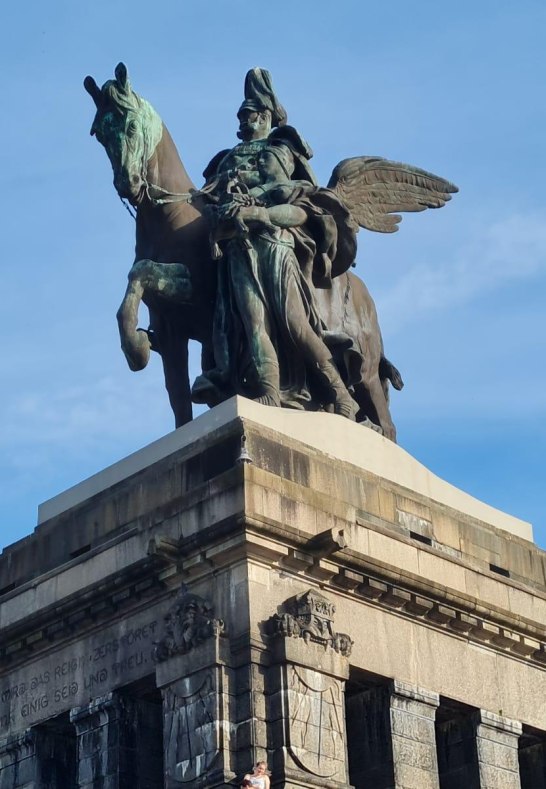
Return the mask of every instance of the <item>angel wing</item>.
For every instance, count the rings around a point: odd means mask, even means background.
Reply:
[[[458,190],[455,185],[444,179],[419,168],[378,157],[356,157],[342,160],[334,169],[327,187],[333,190],[348,209],[355,224],[372,231],[390,233],[398,231],[398,225],[402,218],[397,212],[419,212],[429,208],[438,208],[444,206]]]

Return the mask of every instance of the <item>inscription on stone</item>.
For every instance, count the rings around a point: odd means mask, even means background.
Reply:
[[[133,616],[80,640],[76,643],[42,656],[0,679],[0,735],[19,730],[51,717],[73,707],[82,705],[114,688],[153,672],[152,650],[165,609],[164,604]]]

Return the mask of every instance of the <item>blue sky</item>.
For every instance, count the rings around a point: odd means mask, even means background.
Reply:
[[[141,374],[130,373],[120,352],[115,317],[132,259],[134,225],[116,196],[104,150],[88,135],[94,107],[81,82],[88,72],[102,85],[120,59],[127,63],[134,88],[154,105],[166,123],[196,184],[212,154],[235,143],[236,119],[245,71],[256,64],[270,69],[291,123],[303,133],[315,150],[314,169],[323,184],[339,160],[354,155],[379,155],[424,167],[457,183],[461,191],[444,210],[406,217],[394,237],[361,231],[357,269],[376,300],[388,355],[401,370],[407,387],[391,398],[400,444],[436,473],[488,503],[534,523],[536,542],[546,548],[546,518],[543,513],[546,439],[545,302],[546,288],[545,156],[546,146],[546,4],[542,1],[460,0],[456,3],[396,0],[387,3],[317,0],[263,2],[174,0],[77,3],[31,1],[4,9],[0,76],[4,110],[1,126],[3,188],[0,193],[2,224],[3,332],[0,399],[0,543],[6,545],[28,534],[35,527],[37,504],[173,429],[158,357]]]

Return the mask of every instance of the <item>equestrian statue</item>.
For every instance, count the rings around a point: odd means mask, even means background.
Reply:
[[[451,183],[422,169],[377,157],[353,157],[337,164],[326,188],[319,186],[309,163],[313,152],[300,133],[287,123],[287,115],[274,90],[269,71],[254,67],[246,75],[243,101],[237,113],[239,143],[216,154],[204,170],[204,185],[198,190],[187,175],[170,134],[151,105],[132,90],[124,63],[115,68],[115,77],[99,88],[92,76],[83,81],[97,108],[91,131],[106,150],[114,172],[114,185],[121,199],[127,200],[136,211],[136,249],[127,289],[117,315],[122,348],[132,370],[143,369],[153,349],[162,357],[166,386],[177,427],[192,419],[192,402],[213,406],[236,394],[273,407],[329,411],[372,427],[395,442],[396,433],[389,409],[389,384],[401,390],[402,376],[385,355],[374,303],[364,283],[349,270],[355,265],[358,228],[385,233],[397,232],[402,213],[442,207],[458,189]],[[188,375],[188,339],[198,340],[202,347],[202,371],[191,387]],[[138,311],[141,300],[148,307],[150,319],[147,330],[138,329]]]

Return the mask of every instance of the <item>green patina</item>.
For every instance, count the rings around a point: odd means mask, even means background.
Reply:
[[[90,132],[96,135],[97,139],[104,147],[108,155],[115,174],[121,173],[128,179],[135,175],[145,179],[146,166],[153,154],[163,134],[162,120],[151,104],[134,92],[125,76],[125,80],[116,75],[116,79],[106,81],[101,90],[103,105],[98,109]]]

